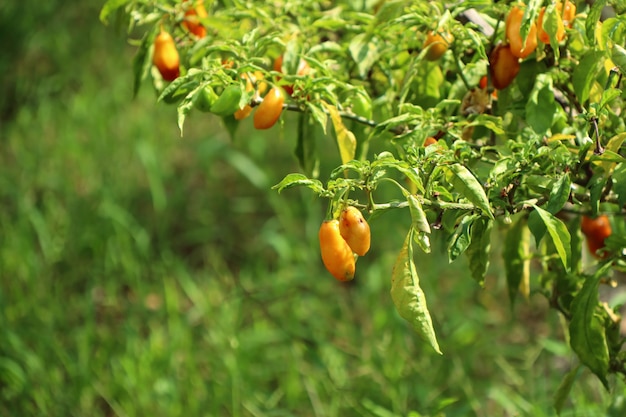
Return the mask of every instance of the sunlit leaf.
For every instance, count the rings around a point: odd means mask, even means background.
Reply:
[[[617,164],[623,162],[623,158],[619,153],[621,147],[623,143],[626,138],[626,133],[622,132],[612,137],[606,145],[605,150],[612,152],[617,155],[619,159],[612,161],[605,161],[601,163],[603,169],[606,177],[610,176],[614,169]]]
[[[351,160],[354,159],[356,150],[356,139],[353,133],[348,130],[343,123],[342,119],[336,107],[322,101],[323,105],[328,112],[331,118],[335,132],[342,162],[342,163],[346,163]]]
[[[416,196],[408,193],[407,199],[412,220],[412,227],[415,231],[414,236],[416,242],[425,253],[430,253],[431,249],[429,236],[431,232],[429,223],[421,204]]]
[[[572,77],[572,83],[577,96],[580,103],[585,103],[589,97],[589,93],[597,75],[602,68],[605,58],[605,53],[598,51],[591,51],[584,56],[574,70]]]
[[[315,192],[319,194],[323,192],[324,190],[323,184],[319,180],[315,179],[310,179],[306,176],[302,174],[296,173],[286,175],[281,182],[271,187],[279,192],[289,188],[296,186],[303,186],[307,187],[311,189]]]
[[[587,18],[585,20],[585,26],[587,39],[590,44],[593,45],[595,44],[595,39],[596,29],[597,25],[600,20],[602,12],[608,0],[595,0],[592,4],[590,9],[587,14]]]
[[[571,238],[568,230],[565,224],[559,219],[547,211],[537,206],[534,206],[535,211],[537,212],[544,224],[549,234],[564,267],[566,271],[570,271],[571,259]]]
[[[413,258],[413,229],[411,228],[405,239],[404,243],[395,263],[392,274],[391,287],[391,297],[400,316],[410,323],[419,336],[431,346],[437,353],[442,354],[435,333],[431,317],[427,305],[425,295],[420,286],[418,273]]]
[[[352,40],[349,46],[349,51],[358,68],[359,74],[362,78],[366,77],[367,73],[372,66],[378,59],[380,54],[377,47],[378,41],[376,37],[369,33],[362,33],[355,36]]]
[[[464,166],[460,164],[453,164],[445,167],[446,169],[448,181],[453,185],[454,189],[478,208],[482,210],[486,215],[493,219],[493,214],[491,210],[489,200],[481,184],[471,172]]]
[[[617,194],[619,206],[622,207],[626,204],[626,163],[622,163],[615,168],[613,172],[613,180],[614,182],[613,191]]]

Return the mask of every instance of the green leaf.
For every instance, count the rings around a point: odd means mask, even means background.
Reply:
[[[458,192],[478,208],[480,208],[489,218],[494,219],[493,214],[490,207],[488,198],[481,184],[471,172],[464,166],[460,164],[453,164],[445,167],[448,175],[447,176],[448,181],[454,188]]]
[[[313,103],[307,100],[306,104],[310,113],[313,118],[322,128],[324,134],[326,134],[326,130],[328,118],[328,115],[324,112],[323,108],[319,107],[316,103]]]
[[[599,110],[611,103],[611,102],[617,98],[622,94],[622,90],[615,88],[609,88],[602,93],[602,96],[599,108]]]
[[[595,45],[595,33],[597,25],[601,17],[602,10],[603,10],[608,0],[597,0],[593,2],[585,20],[585,25],[587,40],[590,45]]]
[[[233,115],[228,115],[230,116],[226,116],[222,117],[222,122],[227,131],[228,131],[231,141],[235,141],[235,136],[238,126],[239,128],[240,121],[236,119]]]
[[[481,217],[474,221],[471,227],[471,241],[469,246],[464,253],[468,257],[469,266],[473,279],[481,285],[484,285],[484,279],[489,266],[489,258],[491,246],[491,232],[493,224],[492,219]]]
[[[325,191],[322,182],[316,179],[310,179],[303,174],[295,173],[286,175],[281,182],[273,186],[272,189],[276,189],[279,193],[284,190],[296,186],[304,186],[312,189],[315,193],[320,194]]]
[[[437,340],[429,311],[427,305],[425,295],[419,284],[419,278],[413,258],[413,248],[412,246],[414,230],[411,228],[405,239],[404,243],[395,263],[392,274],[391,287],[391,296],[397,311],[403,318],[411,324],[420,337],[430,345],[437,353],[442,354]]]
[[[334,128],[342,162],[344,164],[354,159],[356,150],[356,139],[353,133],[346,128],[336,107],[327,103],[322,101],[322,104],[330,115]]]
[[[560,416],[563,406],[571,391],[572,386],[576,379],[579,371],[581,367],[579,364],[568,372],[564,377],[561,382],[555,394],[554,399],[554,407],[556,412],[558,416]]]
[[[116,10],[130,2],[130,0],[108,0],[103,6],[100,12],[99,18],[102,23],[106,25],[108,24],[108,18],[110,14],[116,11]]]
[[[626,204],[626,164],[622,163],[615,168],[613,172],[613,179],[614,183],[613,187],[613,191],[617,194],[619,206],[622,207]]]
[[[568,224],[571,238],[571,251],[572,255],[571,264],[571,271],[574,273],[579,273],[582,269],[582,261],[583,245],[584,241],[583,236],[581,232],[581,216],[574,216]]]
[[[463,217],[451,236],[448,246],[448,254],[449,262],[453,262],[459,256],[468,248],[471,242],[471,228],[474,221],[480,217],[479,215],[475,214],[473,215],[467,215]]]
[[[552,188],[550,192],[549,199],[546,205],[546,210],[553,214],[555,214],[561,210],[565,204],[569,199],[571,188],[571,181],[569,173],[567,173],[556,179],[552,185]]]
[[[486,53],[484,43],[483,45],[483,40],[479,34],[471,28],[469,28],[466,26],[461,26],[461,28],[464,32],[467,37],[471,40],[478,56],[486,61],[489,59]]]
[[[366,78],[368,72],[373,65],[378,59],[380,54],[378,50],[378,39],[369,33],[364,32],[357,35],[353,38],[349,46],[349,51],[358,68],[359,74],[362,78]]]
[[[554,96],[551,78],[541,73],[537,78],[535,85],[526,105],[526,114],[528,124],[539,134],[545,134],[553,124],[554,116],[557,112],[557,105]]]
[[[602,172],[595,172],[589,180],[587,186],[589,190],[589,205],[591,209],[592,214],[595,218],[599,210],[601,197],[607,183],[607,179]]]
[[[431,232],[430,226],[428,220],[420,202],[415,195],[407,194],[407,199],[412,220],[412,227],[415,231],[414,237],[416,242],[425,253],[430,253],[431,250],[429,236],[428,236]]]
[[[423,183],[421,178],[419,174],[419,170],[415,167],[409,166],[403,162],[397,161],[391,166],[396,169],[401,173],[405,175],[416,187],[419,192],[423,194],[425,191]]]
[[[611,138],[607,144],[605,148],[606,151],[610,151],[616,154],[618,154],[623,143],[626,138],[626,133],[619,133]],[[605,173],[605,178],[611,175],[617,163],[621,163],[623,161],[609,161],[611,160],[600,163]]]
[[[603,275],[602,273],[597,273],[592,277],[587,277],[584,281],[583,287],[573,300],[571,306],[572,317],[569,325],[570,339],[570,345],[581,361],[586,366],[599,378],[607,390],[609,389],[607,377],[609,362],[609,354],[604,326],[604,318],[601,314],[598,292],[599,282]]]
[[[615,58],[623,63],[625,56],[623,47],[618,47],[616,50],[612,47],[622,45],[626,39],[626,23],[622,17],[609,17],[602,22],[601,31],[601,49],[607,50],[610,52],[612,61],[615,53]],[[617,62],[613,62],[620,66]]]
[[[179,130],[180,128],[181,138],[183,135],[183,130],[184,122],[186,117],[194,106],[194,97],[196,92],[194,90],[187,94],[187,95],[183,100],[177,107],[177,115],[178,115],[177,119]]]
[[[520,217],[515,223],[507,232],[502,253],[505,269],[509,298],[512,306],[514,305],[517,295],[520,291],[520,287],[527,287],[530,273],[530,258],[529,254],[530,240],[530,234],[525,217]]]
[[[157,102],[163,101],[169,104],[171,103],[175,103],[183,99],[188,93],[196,88],[199,84],[197,79],[190,79],[187,77],[179,77],[173,81],[162,90],[157,100]],[[194,103],[201,90],[199,88],[195,94]]]
[[[554,4],[550,4],[545,10],[543,21],[543,28],[549,36],[551,46],[553,51],[554,51],[556,60],[559,60],[560,53],[556,36],[558,32],[560,18],[559,13]]]
[[[611,59],[613,62],[619,69],[622,73],[626,73],[626,49],[618,44],[613,44],[610,53]]]
[[[430,107],[435,105],[441,100],[441,86],[445,81],[444,75],[439,65],[435,62],[424,60],[420,60],[415,66],[414,71],[411,72],[412,78],[407,80],[406,88],[403,95],[403,103],[409,87],[414,95],[414,100],[415,104]]]
[[[319,161],[316,155],[316,135],[312,134],[312,127],[309,122],[309,113],[300,113],[298,119],[298,134],[296,147],[294,151],[302,170],[309,175],[316,176],[316,172],[318,168]]]
[[[150,53],[152,43],[154,36],[154,31],[147,31],[144,35],[132,62],[134,78],[133,87],[133,99],[137,96],[142,82],[147,76],[150,70],[152,63]]]
[[[467,126],[482,126],[492,131],[497,135],[505,134],[505,132],[502,126],[502,117],[495,117],[491,115],[485,114],[480,114],[471,121]]]
[[[546,227],[549,234],[564,267],[566,271],[570,271],[571,259],[571,238],[568,230],[565,224],[559,219],[546,210],[534,205],[533,207],[540,217]]]
[[[569,199],[571,184],[571,180],[569,174],[567,173],[553,181],[548,201],[545,208],[550,213],[555,214],[559,211]],[[534,211],[530,213],[528,222],[530,230],[531,230],[538,246],[547,230],[542,220],[537,212]]]
[[[603,67],[605,56],[602,51],[593,51],[586,54],[575,68],[572,77],[572,82],[577,97],[580,103],[583,104],[587,101],[592,86],[595,81],[597,75]]]

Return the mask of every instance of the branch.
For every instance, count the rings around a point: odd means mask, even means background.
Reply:
[[[359,116],[351,112],[341,111],[337,111],[341,118],[352,120],[370,127],[376,128],[379,124],[375,121],[364,117]],[[282,105],[284,110],[298,112],[303,113],[307,112],[307,109],[297,104],[287,103]],[[387,131],[395,135],[399,135],[407,132],[409,130],[404,126],[398,126]],[[252,108],[260,105],[263,99],[259,98],[253,98],[249,104]],[[321,110],[327,115],[330,115],[328,111],[324,109]]]

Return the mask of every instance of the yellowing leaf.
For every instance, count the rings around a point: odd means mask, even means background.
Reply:
[[[354,159],[356,150],[357,141],[353,133],[345,127],[338,110],[336,107],[322,101],[322,104],[329,114],[334,128],[342,162],[344,164]]]
[[[575,139],[576,136],[574,135],[562,134],[556,134],[547,139],[547,142],[562,141],[566,141],[570,140]]]
[[[626,133],[620,133],[611,138],[605,148],[606,150],[611,151],[618,154],[623,142],[626,138]],[[604,170],[605,176],[607,178],[610,176],[617,163],[613,161],[603,161],[601,164]]]

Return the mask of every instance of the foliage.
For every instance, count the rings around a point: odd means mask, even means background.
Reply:
[[[617,273],[625,271],[624,210],[626,199],[622,75],[626,68],[626,25],[619,2],[576,3],[578,14],[565,30],[556,6],[534,0],[519,12],[519,44],[533,31],[540,13],[545,42],[538,42],[535,51],[525,50],[519,69],[493,99],[493,87],[478,88],[480,78],[491,72],[488,66],[491,51],[500,43],[514,42],[503,24],[513,5],[488,2],[459,2],[451,6],[440,2],[382,1],[294,2],[205,1],[208,16],[199,20],[208,29],[205,37],[192,36],[181,24],[193,2],[109,0],[102,9],[101,20],[108,21],[116,11],[123,11],[138,48],[133,66],[136,94],[144,81],[150,79],[161,100],[176,105],[180,130],[208,87],[232,106],[222,115],[225,128],[235,137],[241,123],[230,115],[238,108],[260,105],[259,86],[249,90],[245,76],[259,72],[268,84],[289,88],[292,93],[283,108],[300,113],[295,151],[302,173],[286,175],[275,187],[278,191],[302,185],[330,202],[328,213],[333,214],[348,203],[368,211],[371,220],[388,211],[408,207],[412,219],[393,274],[392,298],[400,312],[437,352],[439,345],[413,258],[414,244],[426,253],[431,250],[430,238],[440,233],[446,241],[449,262],[463,256],[469,260],[471,278],[483,285],[491,258],[490,245],[493,229],[505,231],[503,259],[510,300],[537,292],[567,320],[572,350],[608,389],[608,374],[626,375],[626,358],[622,351],[618,312],[597,297],[599,285],[613,283]],[[150,65],[154,37],[164,27],[173,34],[181,55],[181,76],[168,85]],[[614,230],[593,264],[582,263],[580,215],[609,215]],[[340,162],[325,181],[321,181],[315,129],[335,136]],[[437,62],[423,45],[428,33],[451,33],[449,47]],[[600,19],[605,5],[613,6],[613,16]],[[299,71],[302,59],[311,67],[304,75]],[[571,386],[571,374],[566,376],[562,396]],[[437,137],[437,143],[424,148],[426,137]],[[281,56],[282,64],[276,69],[272,63]],[[396,190],[396,196],[389,197],[388,189]]]

